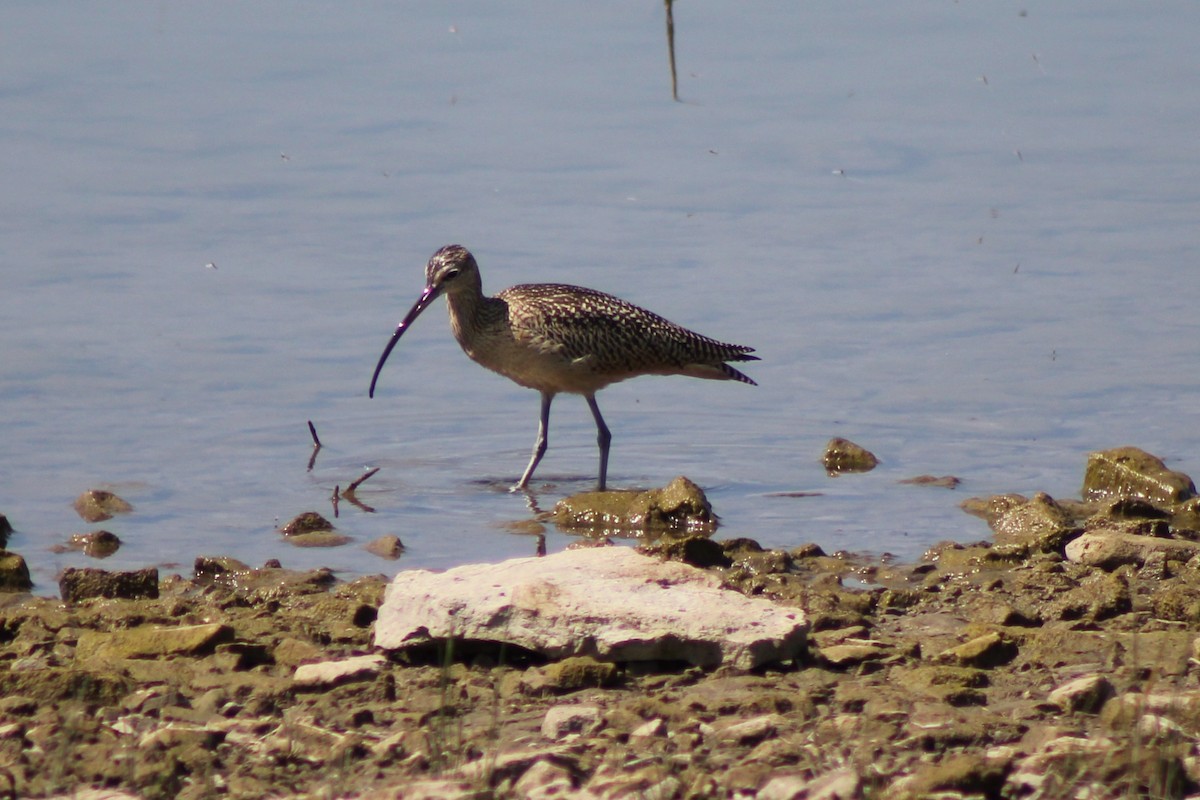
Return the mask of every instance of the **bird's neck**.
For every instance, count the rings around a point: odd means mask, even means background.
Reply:
[[[502,306],[503,302],[496,298],[485,297],[480,286],[476,285],[472,290],[460,290],[447,296],[448,309],[452,329],[456,338],[465,347],[467,342],[473,340],[475,334],[490,324],[497,311],[496,306]]]

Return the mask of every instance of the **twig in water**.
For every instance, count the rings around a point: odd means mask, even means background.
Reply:
[[[318,454],[322,447],[314,425],[310,419],[307,423],[311,437],[313,441],[313,449],[307,467],[308,472],[312,471]]]
[[[675,58],[674,37],[673,0],[664,0],[666,12],[666,27],[668,46],[672,96],[673,100],[678,101],[676,62]]]
[[[337,518],[339,514],[338,510],[339,498],[339,492],[340,486],[336,484],[331,498],[334,517]]]
[[[374,513],[374,508],[366,505],[357,499],[355,492],[358,487],[381,469],[378,466],[370,469],[353,482],[348,485],[347,489],[341,492],[341,498],[367,513]]]
[[[359,486],[379,471],[380,467],[373,467],[348,486],[346,493],[353,493],[356,489]]]

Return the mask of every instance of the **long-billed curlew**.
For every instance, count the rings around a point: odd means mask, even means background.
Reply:
[[[596,423],[600,456],[598,490],[605,491],[611,434],[594,399],[597,391],[615,382],[644,374],[679,375],[756,384],[753,380],[727,363],[759,360],[752,348],[720,342],[688,330],[646,310],[608,294],[586,288],[560,284],[524,284],[511,287],[492,297],[484,296],[476,258],[462,245],[447,245],[433,254],[426,267],[426,288],[398,326],[379,359],[370,384],[369,397],[373,397],[377,379],[390,353],[409,326],[439,295],[446,294],[452,332],[466,354],[477,363],[541,394],[539,430],[533,454],[514,490],[525,489],[547,448],[549,415],[552,399],[560,392],[584,395]]]

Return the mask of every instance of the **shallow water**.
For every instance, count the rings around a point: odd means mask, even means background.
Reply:
[[[1200,104],[1194,3],[1138,7],[1116,2],[1029,9],[922,2],[903,6],[690,3],[675,9],[681,102],[671,101],[661,4],[457,4],[323,8],[264,3],[247,6],[5,7],[2,30],[21,31],[0,53],[0,508],[18,529],[9,546],[25,555],[43,592],[61,567],[95,562],[48,548],[89,527],[68,506],[84,488],[110,487],[135,504],[137,513],[102,524],[126,542],[105,566],[180,565],[214,552],[297,567],[328,565],[349,575],[533,553],[535,540],[508,527],[531,516],[524,497],[502,491],[523,469],[536,430],[537,396],[469,363],[450,336],[441,310],[427,312],[390,357],[374,401],[365,397],[371,371],[394,325],[421,290],[423,262],[438,246],[458,240],[476,251],[488,290],[537,279],[577,283],[613,292],[711,336],[757,347],[763,361],[746,366],[760,386],[648,377],[609,388],[598,398],[614,435],[610,480],[616,485],[658,485],[684,473],[705,487],[729,535],[914,558],[936,541],[986,538],[986,526],[956,508],[969,495],[1009,491],[1077,494],[1088,450],[1133,443],[1200,474],[1196,312]],[[580,398],[556,401],[538,505],[592,485],[596,464],[593,425]],[[373,465],[383,468],[358,491],[374,514],[342,504],[338,524],[357,544],[318,552],[289,547],[273,529],[304,509],[330,513],[329,495]],[[883,460],[873,474],[827,478],[818,457],[833,435],[857,440]],[[358,545],[391,532],[409,546],[400,562],[381,562]],[[962,478],[956,491],[898,484],[922,472]],[[325,444],[310,472],[309,418]],[[572,539],[548,530],[550,550]]]

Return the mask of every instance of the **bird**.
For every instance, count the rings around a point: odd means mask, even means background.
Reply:
[[[439,296],[446,295],[452,333],[468,358],[524,387],[539,391],[541,399],[538,433],[532,455],[513,491],[528,491],[529,481],[547,449],[550,408],[557,393],[583,395],[596,423],[600,459],[596,491],[606,491],[611,433],[597,405],[596,393],[610,384],[641,375],[679,375],[757,385],[755,381],[726,362],[758,361],[754,348],[722,342],[694,332],[645,309],[604,292],[568,284],[538,283],[516,285],[489,297],[483,293],[481,276],[475,257],[463,245],[451,244],[438,249],[425,265],[425,289],[397,327],[379,359],[370,383],[369,397],[373,398],[382,367],[406,330]]]

